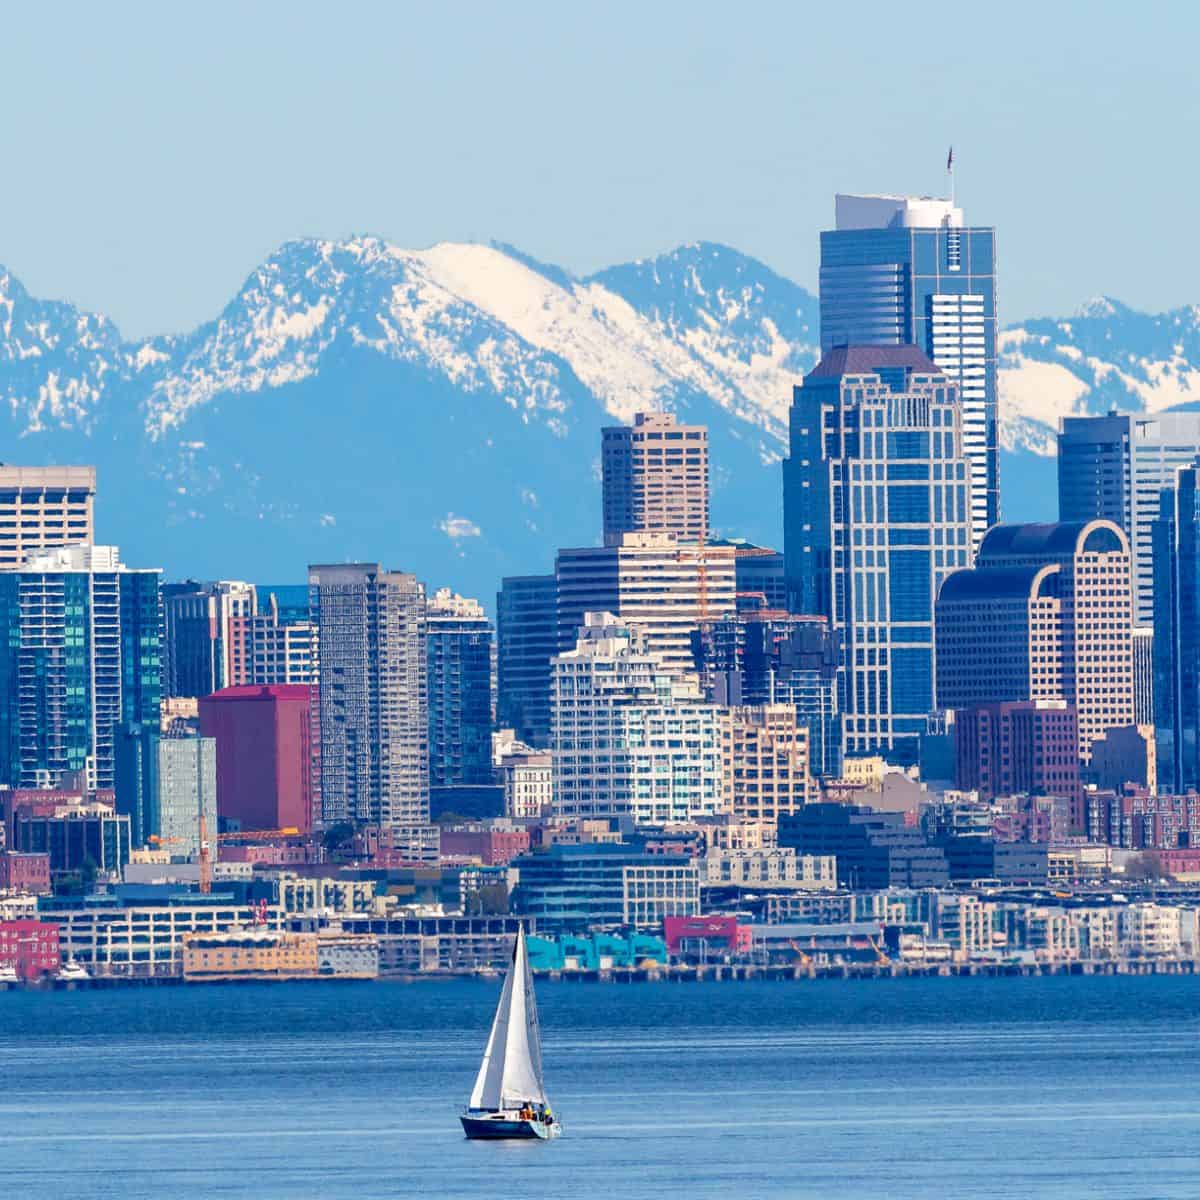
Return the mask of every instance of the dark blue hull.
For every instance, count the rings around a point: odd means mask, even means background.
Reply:
[[[544,1140],[554,1136],[555,1126],[548,1126],[542,1121],[500,1118],[486,1115],[474,1116],[463,1113],[460,1118],[467,1139],[486,1140],[536,1139]]]

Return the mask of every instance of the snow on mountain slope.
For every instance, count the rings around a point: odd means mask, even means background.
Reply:
[[[817,303],[808,291],[730,248],[703,242],[578,278],[503,245],[450,244],[412,251],[373,237],[289,241],[255,270],[215,320],[178,336],[127,343],[107,318],[34,297],[0,267],[0,399],[6,403],[10,461],[97,461],[103,479],[138,480],[138,487],[104,488],[114,541],[134,536],[144,560],[191,572],[247,572],[267,554],[277,574],[312,556],[385,553],[484,593],[501,572],[546,569],[548,546],[590,543],[596,537],[598,428],[645,407],[668,408],[711,427],[715,528],[768,541],[780,537],[778,470],[792,390],[817,359]],[[1066,414],[1200,403],[1200,309],[1147,316],[1107,299],[1090,303],[1071,319],[1028,321],[1003,333],[1000,349],[1004,508],[1006,516],[1053,516],[1052,457],[1057,421]],[[157,505],[164,512],[170,538],[143,514]]]
[[[1190,307],[1154,315],[1139,313],[1111,299],[1103,298],[1084,305],[1076,316],[1068,320],[1041,319],[1028,321],[1002,334],[1000,348],[1001,436],[1004,449],[1052,456],[1057,423],[1065,415],[1102,413],[1109,410],[1154,412],[1200,402],[1200,308]]]

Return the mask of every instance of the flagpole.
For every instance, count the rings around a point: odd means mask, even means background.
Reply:
[[[947,170],[949,189],[949,195],[951,207],[955,205],[955,186],[953,164],[953,148],[951,145],[947,159]]]

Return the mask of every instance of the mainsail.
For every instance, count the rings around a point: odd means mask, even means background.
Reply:
[[[470,1100],[470,1108],[478,1110],[512,1109],[526,1103],[545,1104],[540,1039],[532,980],[523,927],[518,932],[511,965],[504,984],[484,1056]]]

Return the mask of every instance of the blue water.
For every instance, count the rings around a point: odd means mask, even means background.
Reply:
[[[558,1143],[470,1143],[462,1138],[455,1114],[470,1090],[499,986],[486,982],[206,987],[0,997],[0,1198],[382,1197],[517,1198],[767,1197],[1002,1198],[1188,1198],[1200,1197],[1200,979],[1054,979],[539,986],[548,1088],[566,1129]]]

